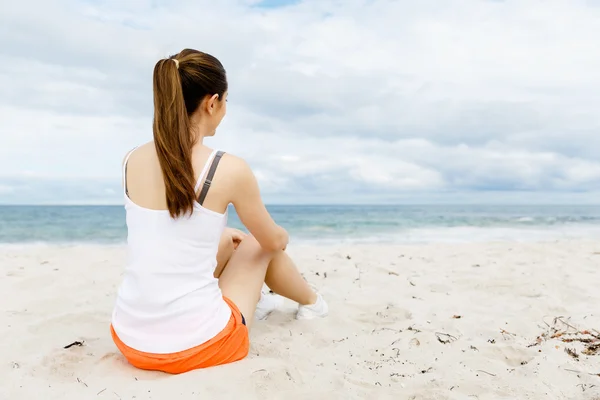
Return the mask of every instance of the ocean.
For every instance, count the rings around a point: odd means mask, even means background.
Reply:
[[[291,206],[275,205],[268,208],[274,219],[289,231],[292,243],[331,244],[342,243],[415,243],[493,241],[503,240],[532,241],[579,238],[600,238],[600,206],[547,206],[435,205],[355,206]],[[0,243],[94,243],[117,244],[126,242],[125,212],[123,206],[0,206]],[[229,226],[243,229],[234,209],[230,208]]]

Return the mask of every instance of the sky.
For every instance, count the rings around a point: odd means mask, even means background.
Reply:
[[[228,113],[216,136],[205,143],[244,158],[253,167],[266,203],[600,203],[600,1],[596,0],[279,0],[128,0],[27,0],[0,4],[0,204],[122,204],[121,161],[127,150],[152,139],[152,71],[156,62],[189,46],[220,58],[227,71],[229,83]]]

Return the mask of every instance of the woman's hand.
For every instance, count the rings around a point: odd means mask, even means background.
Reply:
[[[282,250],[286,252],[287,246],[289,243],[289,233],[282,227],[280,227],[281,231],[282,231],[282,235],[284,238],[284,245]]]
[[[247,234],[237,229],[233,228],[226,228],[224,233],[231,237],[234,247],[234,249],[238,249],[237,248],[243,239],[246,238]]]

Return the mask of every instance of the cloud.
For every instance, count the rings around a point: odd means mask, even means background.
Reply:
[[[53,193],[46,202],[120,201],[120,160],[128,149],[151,138],[152,97],[151,74],[155,61],[188,46],[217,55],[227,68],[230,85],[229,113],[219,133],[207,143],[243,157],[254,167],[267,201],[350,201],[389,202],[427,199],[464,198],[459,192],[486,199],[487,193],[554,193],[562,199],[592,199],[600,181],[600,113],[600,54],[596,51],[600,43],[600,8],[585,0],[470,1],[314,0],[292,1],[225,0],[221,2],[196,1],[140,0],[125,3],[114,0],[38,2],[15,3],[0,15],[0,171],[2,187],[45,185]],[[2,190],[2,202],[31,202],[24,189]]]

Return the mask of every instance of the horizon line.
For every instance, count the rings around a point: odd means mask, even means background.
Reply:
[[[265,206],[289,206],[293,207],[312,206],[322,207],[333,206],[376,206],[468,206],[600,206],[600,203],[586,203],[582,202],[564,203],[532,203],[510,202],[499,203],[485,202],[450,202],[446,203],[438,202],[416,202],[412,203],[265,203]],[[0,207],[124,207],[124,204],[114,203],[20,203],[0,203]],[[234,207],[231,203],[228,207]]]

